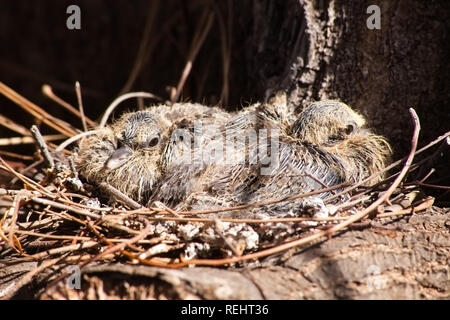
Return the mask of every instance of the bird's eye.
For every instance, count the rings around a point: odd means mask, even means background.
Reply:
[[[148,143],[148,145],[147,145],[149,148],[154,147],[157,145],[158,145],[159,141],[159,137],[153,137]]]
[[[349,135],[353,133],[356,129],[357,125],[354,123],[350,123],[352,124],[348,124],[344,131],[346,135]]]

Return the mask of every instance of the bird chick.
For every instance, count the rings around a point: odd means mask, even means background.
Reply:
[[[356,182],[364,179],[376,172],[384,168],[389,160],[392,152],[390,145],[384,137],[374,134],[370,129],[366,128],[366,121],[363,116],[359,114],[344,103],[332,100],[322,101],[312,103],[301,112],[292,127],[292,135],[297,139],[305,143],[320,147],[325,151],[336,157],[345,169],[341,173],[344,180],[350,182]],[[370,182],[376,182],[382,178],[382,174]]]
[[[305,108],[299,115],[292,127],[292,134],[280,137],[279,165],[266,176],[259,176],[257,190],[251,194],[252,201],[260,201],[265,199],[270,195],[277,197],[281,197],[308,192],[346,182],[352,183],[359,182],[385,167],[391,155],[391,149],[387,141],[382,137],[373,133],[365,127],[365,119],[345,104],[337,101],[322,101],[313,103]],[[377,182],[381,177],[376,177],[370,183]],[[318,196],[323,198],[329,194],[325,193]]]
[[[174,162],[181,163],[182,155],[186,143],[182,141],[183,135],[177,135],[178,131],[187,127],[191,128],[190,124],[197,120],[201,122],[205,119],[221,119],[228,117],[227,113],[222,111],[218,108],[204,106],[199,104],[179,103],[172,106],[162,105],[155,106],[142,111],[126,113],[111,125],[100,129],[99,133],[85,138],[80,142],[75,162],[82,177],[88,182],[97,186],[104,182],[116,188],[138,202],[145,205],[152,194],[156,184],[166,171]]]
[[[208,193],[190,199],[184,206],[193,209],[202,209],[219,204],[232,205],[284,197],[316,190],[346,182],[358,182],[385,167],[391,152],[390,146],[383,137],[376,135],[366,128],[364,118],[345,104],[337,101],[323,101],[314,103],[304,108],[295,121],[290,121],[278,113],[270,105],[238,115],[230,121],[228,125],[240,124],[240,128],[253,125],[257,127],[277,127],[281,130],[278,141],[257,142],[257,147],[272,151],[271,144],[278,143],[277,164],[264,174],[260,172],[269,155],[261,159],[255,164],[249,165],[243,161],[228,167],[222,167],[209,175],[208,185],[205,189]],[[286,213],[299,207],[299,201],[268,206],[261,210],[274,214]],[[329,194],[325,193],[319,196],[323,198]]]
[[[166,153],[171,159],[166,166],[166,170],[149,202],[160,201],[181,210],[188,208],[187,203],[195,203],[194,208],[206,207],[206,202],[200,201],[200,198],[212,200],[217,204],[233,203],[235,196],[240,194],[245,185],[241,180],[247,181],[251,176],[244,176],[243,172],[252,163],[256,163],[259,139],[258,130],[278,130],[280,126],[287,126],[284,117],[283,101],[265,104],[257,103],[250,106],[237,113],[224,115],[218,113],[202,118],[202,130],[196,130],[193,122],[185,121],[180,128],[187,129],[188,135],[183,137],[181,141],[175,137],[168,144],[167,149],[171,151]],[[194,160],[188,164],[178,155],[182,149],[182,155]],[[192,145],[194,140],[198,143]]]
[[[232,115],[221,110],[196,104],[182,103],[171,106],[161,105],[143,111],[127,113],[112,125],[103,129],[97,134],[83,140],[80,144],[77,161],[81,175],[89,182],[97,185],[103,182],[107,182],[143,205],[149,205],[156,200],[179,209],[203,209],[218,206],[228,206],[298,194],[345,182],[358,182],[384,167],[390,155],[390,147],[384,138],[376,135],[365,128],[365,119],[346,105],[337,101],[316,102],[303,109],[296,119],[286,113],[286,100],[279,99],[265,104],[255,104],[236,114]],[[234,139],[241,141],[234,145],[233,162],[228,162],[226,157],[221,161],[212,157],[197,156],[199,152],[223,149],[226,141]],[[268,129],[268,139],[245,140],[246,130]],[[290,205],[264,209],[275,212],[291,210]],[[271,139],[272,130],[280,131],[276,139]],[[259,149],[271,151],[265,154],[252,152]],[[260,170],[268,164],[269,168],[264,175]]]
[[[125,114],[111,126],[101,129],[99,133],[88,137],[82,140],[79,145],[78,155],[76,162],[80,174],[90,183],[97,185],[106,182],[132,198],[139,202],[148,197],[154,184],[161,175],[161,157],[167,137],[167,125],[152,111],[140,111]]]
[[[190,114],[184,117],[180,117],[178,121],[174,122],[171,128],[171,136],[166,145],[162,158],[163,170],[164,174],[156,186],[152,195],[147,204],[148,205],[155,201],[159,201],[171,206],[174,206],[183,201],[191,194],[202,192],[205,184],[205,170],[208,170],[217,163],[221,163],[220,157],[223,153],[224,139],[221,132],[231,116],[232,115],[220,109],[203,106],[204,110],[203,112],[194,117]],[[184,108],[180,104],[179,108]]]

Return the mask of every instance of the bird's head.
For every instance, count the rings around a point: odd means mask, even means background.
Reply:
[[[142,161],[139,159],[157,158],[161,155],[161,151],[163,147],[164,129],[161,125],[160,120],[155,115],[149,111],[140,111],[126,114],[116,122],[112,128],[114,133],[115,150],[106,161],[104,164],[105,170],[114,170],[129,162]]]
[[[118,189],[135,200],[144,203],[152,192],[155,184],[162,174],[160,165],[162,153],[165,145],[166,127],[165,122],[159,117],[157,112],[145,111],[126,113],[110,126],[105,127],[96,134],[83,139],[80,143],[76,161],[80,174],[90,183],[99,184],[104,182]]]
[[[331,145],[355,135],[361,134],[367,131],[364,127],[365,123],[365,119],[351,108],[342,102],[330,100],[326,101],[315,102],[306,107],[300,114],[293,126],[293,132],[296,137],[303,141],[320,146]]]
[[[345,175],[349,181],[357,181],[365,178],[377,171],[383,169],[390,158],[392,152],[389,144],[384,137],[375,134],[369,129],[365,127],[366,123],[364,117],[342,102],[330,100],[317,102],[312,103],[301,112],[292,129],[294,136],[300,140],[317,146],[338,157],[346,169]],[[372,182],[379,180],[375,179]]]

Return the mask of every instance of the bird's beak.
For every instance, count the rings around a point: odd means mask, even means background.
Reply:
[[[108,159],[104,164],[104,168],[108,170],[113,170],[118,168],[127,162],[132,154],[132,150],[128,147],[124,146],[114,151],[114,152]]]

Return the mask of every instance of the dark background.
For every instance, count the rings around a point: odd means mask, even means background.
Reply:
[[[48,83],[53,87],[53,91],[76,106],[76,100],[73,85],[76,80],[81,83],[86,113],[93,118],[98,117],[109,103],[117,97],[126,84],[138,54],[139,47],[142,40],[147,19],[153,21],[148,42],[152,44],[144,55],[145,61],[137,79],[128,91],[148,91],[168,99],[168,86],[176,86],[181,75],[198,21],[205,8],[223,11],[223,19],[227,19],[226,1],[214,3],[210,1],[123,1],[118,0],[74,1],[42,1],[31,3],[23,1],[3,1],[0,16],[0,39],[3,45],[0,54],[1,80],[32,101],[48,110],[53,108],[53,104],[40,93],[42,83]],[[219,101],[222,84],[222,62],[219,23],[214,22],[204,44],[195,61],[193,69],[185,87],[182,99],[215,104]],[[233,19],[233,67],[230,77],[232,92],[227,108],[237,109],[244,103],[260,99],[254,84],[247,82],[247,73],[255,73],[261,70],[248,71],[253,66],[246,61],[256,59],[256,52],[241,39],[252,26],[252,19],[244,20],[238,16]],[[67,30],[66,25],[66,9],[71,3],[81,7],[81,30]],[[2,97],[0,107],[3,112],[9,104]]]

